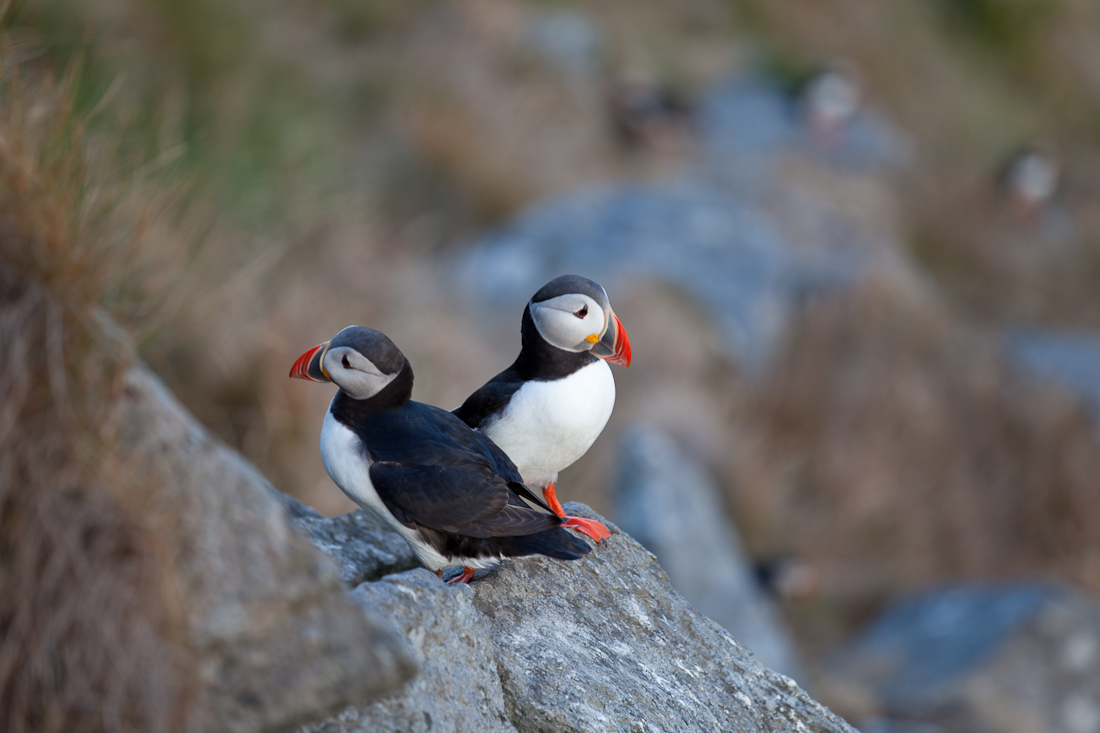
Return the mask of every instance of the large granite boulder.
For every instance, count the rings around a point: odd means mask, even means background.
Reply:
[[[157,492],[157,499],[177,520],[175,531],[181,540],[173,563],[179,597],[186,619],[186,645],[197,666],[199,688],[191,730],[246,732],[276,730],[337,710],[349,702],[375,698],[397,688],[417,669],[404,640],[389,623],[351,603],[333,563],[296,531],[276,493],[249,463],[206,433],[149,371],[136,366],[127,371],[123,398],[116,411],[123,464]]]
[[[448,587],[424,570],[413,570],[358,587],[353,596],[399,623],[415,651],[423,673],[390,699],[347,709],[338,716],[306,726],[302,733],[349,733],[353,731],[667,731],[852,731],[847,724],[809,697],[792,679],[767,669],[717,624],[700,614],[670,586],[654,555],[609,523],[613,537],[579,562],[561,562],[538,557],[509,562],[467,587]],[[569,513],[600,518],[581,504],[568,504]]]
[[[733,524],[729,520],[717,487],[699,462],[686,454],[667,433],[651,426],[634,425],[623,435],[620,468],[616,484],[615,507],[620,526],[655,554],[671,583],[696,609],[725,628],[739,643],[751,650],[765,666],[796,678],[803,677],[791,638],[784,627],[777,608],[758,583]]]
[[[865,716],[886,730],[901,730],[904,723],[935,725],[947,733],[1100,733],[1100,605],[1063,588],[1033,583],[967,584],[930,592],[901,602],[889,610],[832,666],[832,693],[840,706],[852,704],[851,717]]]

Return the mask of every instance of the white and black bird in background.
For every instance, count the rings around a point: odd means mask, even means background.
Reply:
[[[845,60],[839,59],[830,62],[806,80],[799,95],[800,106],[811,137],[818,144],[827,147],[835,147],[843,142],[848,129],[860,110],[863,98],[863,87],[860,76],[854,64]]]
[[[1048,146],[1040,142],[1033,142],[1019,149],[1009,156],[998,175],[999,187],[1007,198],[1010,211],[1021,222],[1031,224],[1039,220],[1051,204],[1058,190],[1061,170],[1057,159]]]

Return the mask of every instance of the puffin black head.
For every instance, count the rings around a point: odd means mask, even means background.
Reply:
[[[528,306],[531,318],[540,336],[552,346],[570,352],[588,352],[611,363],[629,366],[631,359],[631,348],[627,333],[611,308],[606,292],[598,283],[579,275],[565,275],[548,282],[533,296]]]
[[[374,396],[394,380],[407,363],[403,354],[386,335],[373,329],[349,325],[330,340],[311,349],[300,356],[292,368],[289,377],[318,382],[332,382],[354,399],[364,400]]]

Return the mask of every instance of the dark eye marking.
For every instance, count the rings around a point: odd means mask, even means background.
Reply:
[[[574,313],[575,316],[581,319],[585,318],[588,313],[588,308],[586,303],[582,308]]]
[[[341,360],[342,364],[342,365],[345,369],[350,368],[350,363],[346,355],[344,355]]]

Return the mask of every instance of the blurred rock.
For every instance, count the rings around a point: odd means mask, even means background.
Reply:
[[[721,628],[695,611],[671,586],[652,554],[609,523],[613,537],[579,562],[560,562],[538,557],[506,562],[500,569],[467,587],[448,588],[424,570],[414,570],[361,586],[354,593],[360,600],[399,619],[418,655],[424,673],[395,698],[347,710],[337,717],[302,728],[309,733],[404,730],[639,731],[789,730],[852,731],[845,723],[806,695],[791,679],[765,669]],[[581,504],[566,504],[569,513],[601,519]]]
[[[699,130],[706,154],[708,169],[722,178],[748,183],[778,156],[793,153],[809,154],[828,164],[849,170],[866,171],[905,166],[910,158],[909,144],[898,131],[881,118],[864,108],[859,109],[846,123],[844,133],[834,144],[823,146],[816,142],[804,118],[798,99],[768,80],[756,75],[725,80],[715,85],[700,97],[697,115]]]
[[[586,15],[573,10],[537,11],[528,22],[527,39],[534,50],[557,70],[571,88],[577,91],[592,91],[599,85],[603,48],[603,40],[598,29]]]
[[[622,528],[655,554],[671,583],[699,612],[721,625],[765,666],[798,679],[804,678],[791,640],[776,609],[755,578],[736,531],[729,519],[716,486],[703,466],[683,452],[667,434],[655,428],[636,424],[624,434],[614,506]]]
[[[1066,331],[1056,332],[1021,328],[1012,330],[1007,336],[1006,349],[1009,359],[1020,368],[1036,377],[1051,381],[1066,390],[1085,403],[1100,421],[1100,336],[1091,333]]]
[[[182,543],[175,561],[180,600],[187,618],[188,644],[197,660],[201,685],[197,707],[201,730],[238,732],[277,730],[336,710],[354,700],[372,699],[396,689],[417,670],[403,639],[387,623],[351,604],[332,563],[295,531],[274,490],[242,457],[217,442],[193,419],[151,373],[135,367],[126,374],[124,398],[117,411],[123,457],[177,517]]]
[[[860,733],[946,733],[945,729],[938,725],[891,718],[877,717],[860,722],[859,727]]]
[[[337,562],[342,580],[351,588],[364,582],[380,580],[383,576],[419,567],[420,563],[407,543],[370,512],[360,509],[332,518],[323,516],[286,495],[279,493],[279,499],[292,519],[295,527],[313,542],[315,546]]]
[[[851,699],[861,695],[889,719],[936,724],[949,733],[1097,733],[1100,729],[1100,606],[1068,590],[1040,584],[1000,584],[974,584],[930,592],[901,603],[886,612],[836,664],[832,673],[849,689]]]

